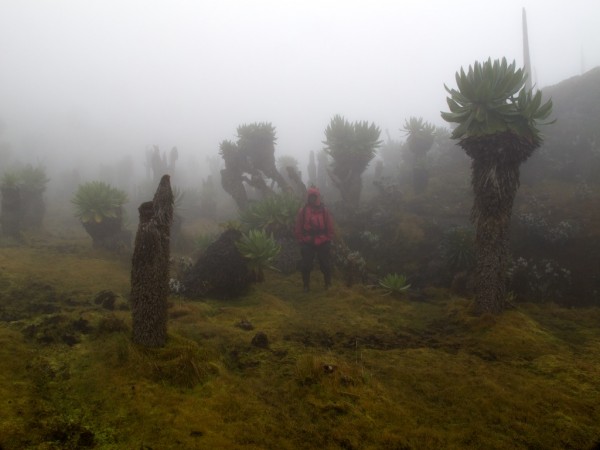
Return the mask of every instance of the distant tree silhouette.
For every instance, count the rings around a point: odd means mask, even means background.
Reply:
[[[325,151],[332,159],[331,169],[329,173],[332,182],[340,191],[344,204],[350,207],[355,207],[359,204],[362,187],[362,181],[361,176],[376,153],[377,148],[381,145],[380,137],[380,129],[373,124],[369,125],[366,121],[350,123],[341,116],[335,115],[325,131]]]

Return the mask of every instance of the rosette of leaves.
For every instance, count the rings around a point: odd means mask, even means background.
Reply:
[[[240,240],[236,242],[236,247],[243,257],[247,259],[248,263],[248,268],[253,274],[255,281],[260,282],[264,281],[264,270],[269,268],[274,269],[272,262],[279,253],[281,248],[274,238],[272,234],[268,234],[263,230],[259,230],[253,229],[242,235]]]
[[[40,166],[34,167],[29,164],[21,168],[5,172],[0,183],[2,187],[13,188],[19,187],[23,191],[43,193],[46,189],[46,185],[50,180],[47,176],[44,168]]]
[[[80,219],[82,223],[100,223],[107,219],[120,217],[123,204],[127,201],[127,196],[125,192],[112,187],[106,183],[98,181],[93,181],[80,185],[73,199],[71,200],[75,208],[75,215]]]
[[[435,126],[423,120],[422,118],[411,117],[405,121],[404,126],[402,130],[406,132],[408,136],[407,141],[410,151],[414,153],[422,153],[424,154],[430,150],[433,145],[436,130]]]
[[[380,129],[375,124],[364,121],[351,123],[339,115],[335,115],[331,120],[325,131],[324,152],[333,159],[327,170],[331,179],[336,187],[340,190],[343,202],[348,206],[354,208],[359,204],[362,187],[362,174],[376,154],[382,143],[380,139]]]
[[[240,214],[240,220],[247,228],[262,230],[278,238],[288,237],[292,238],[296,215],[302,204],[301,198],[285,193],[269,197],[259,202],[254,203],[247,209]]]
[[[379,286],[383,288],[387,292],[383,295],[398,295],[403,292],[410,288],[411,284],[409,284],[406,276],[399,274],[393,273],[395,274],[388,274],[383,278],[379,280]]]
[[[542,91],[533,91],[524,87],[527,75],[523,69],[517,69],[515,61],[509,65],[506,59],[491,61],[491,57],[484,63],[477,62],[465,72],[462,68],[455,76],[458,89],[445,88],[450,95],[447,99],[450,112],[442,112],[442,119],[459,124],[452,132],[452,139],[461,139],[474,138],[508,132],[527,141],[539,144],[541,140],[538,124],[547,119],[552,111],[552,101],[548,100],[542,105]],[[522,149],[521,159],[525,160],[532,152],[533,148]],[[518,152],[511,148],[514,154]],[[549,124],[555,121],[544,123]]]
[[[447,267],[453,272],[470,271],[475,265],[475,241],[472,229],[465,227],[454,227],[445,232],[440,245],[441,256]]]

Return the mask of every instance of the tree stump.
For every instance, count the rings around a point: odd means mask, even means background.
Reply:
[[[173,219],[174,199],[170,184],[170,176],[164,174],[152,201],[143,203],[139,207],[139,221],[132,260],[131,285],[131,304],[133,324],[133,333],[132,338],[134,343],[149,347],[161,347],[165,345],[167,337],[167,315],[169,286],[170,227]]]

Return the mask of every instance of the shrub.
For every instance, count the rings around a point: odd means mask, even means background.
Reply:
[[[267,198],[259,202],[254,203],[240,215],[240,220],[247,228],[262,230],[277,237],[292,237],[296,215],[302,205],[302,200],[290,194],[279,194]]]
[[[281,248],[279,244],[274,240],[273,235],[269,235],[263,230],[250,230],[246,235],[245,233],[237,243],[236,241],[236,246],[244,258],[248,260],[249,269],[254,275],[256,281],[263,281],[264,277],[263,270],[269,268],[274,269],[272,262],[279,253]]]
[[[106,183],[98,181],[93,181],[80,185],[72,201],[75,208],[75,215],[84,223],[94,222],[99,223],[108,218],[116,218],[120,216],[122,206],[127,200],[127,196],[125,192],[112,187]]]

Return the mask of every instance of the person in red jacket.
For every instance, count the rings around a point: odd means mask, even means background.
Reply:
[[[304,291],[308,292],[310,283],[310,274],[312,270],[315,254],[318,260],[320,269],[323,274],[326,289],[331,285],[331,271],[332,273],[330,250],[331,244],[334,234],[333,220],[331,214],[321,201],[319,189],[312,187],[307,190],[307,203],[298,212],[295,225],[295,236],[301,247],[301,268]]]

